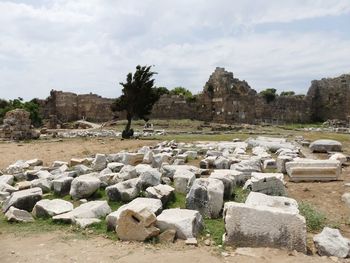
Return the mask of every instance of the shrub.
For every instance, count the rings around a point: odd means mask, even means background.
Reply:
[[[300,214],[304,216],[306,220],[306,223],[308,231],[313,232],[321,230],[325,225],[326,221],[326,216],[322,213],[319,211],[317,211],[315,207],[310,204],[306,202],[302,202],[299,204],[299,208]]]

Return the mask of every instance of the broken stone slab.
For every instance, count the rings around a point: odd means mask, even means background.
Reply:
[[[73,167],[73,169],[77,174],[78,175],[82,175],[87,174],[93,171],[92,170],[92,169],[86,166],[87,165],[79,164],[81,165],[77,165]]]
[[[189,151],[184,152],[185,156],[186,154],[188,159],[193,159],[191,160],[197,159],[198,154],[197,151],[187,150]]]
[[[230,169],[233,170],[239,171],[245,174],[250,175],[251,175],[252,172],[261,172],[262,170],[261,163],[261,159],[256,157],[254,157],[248,160],[242,160],[241,162],[234,164],[231,165]]]
[[[243,188],[245,189],[249,189],[250,191],[263,193],[268,195],[279,196],[284,196],[287,194],[286,191],[284,184],[283,178],[283,174],[281,173],[259,173],[253,172],[251,178],[252,179],[247,180]]]
[[[223,156],[219,156],[214,162],[214,167],[217,169],[229,169],[231,164],[231,161],[227,158],[226,158]]]
[[[335,160],[339,161],[341,165],[345,164],[347,161],[347,156],[343,155],[345,154],[339,153],[335,153],[331,155],[329,159],[331,160]]]
[[[69,212],[58,215],[52,217],[53,221],[59,221],[67,223],[74,223],[76,218],[100,218],[104,217],[111,212],[111,209],[108,204],[107,201],[91,201],[81,205]]]
[[[68,167],[68,162],[62,161],[54,161],[51,166],[53,169],[58,168],[62,166],[67,165]]]
[[[5,218],[10,222],[23,222],[25,223],[30,222],[34,222],[34,218],[33,217],[29,212],[25,210],[21,210],[16,208],[12,206],[8,210],[5,214]]]
[[[224,208],[224,219],[226,232],[224,236],[224,241],[225,245],[232,245],[238,247],[262,247],[285,248],[291,250],[295,250],[299,252],[306,253],[306,225],[305,218],[298,214],[294,213],[278,208],[263,206],[253,206],[245,204],[233,202],[226,202]]]
[[[282,148],[292,149],[296,149],[297,147],[293,144],[289,142],[287,142],[285,138],[280,138],[264,137],[260,136],[255,139],[251,138],[245,141],[247,142],[249,146],[254,147],[258,146],[263,147],[272,152],[276,152],[278,150]]]
[[[155,226],[157,219],[154,213],[149,210],[150,209],[145,208],[141,210],[134,210],[129,208],[121,212],[117,221],[116,231],[118,238],[122,240],[143,241],[156,236],[160,233],[159,229]]]
[[[4,183],[9,185],[13,185],[14,183],[14,176],[12,175],[4,174],[6,175],[1,175],[0,178],[0,183]]]
[[[0,192],[6,192],[10,194],[19,190],[19,189],[10,185],[6,183],[0,183]]]
[[[277,158],[276,164],[277,170],[277,172],[286,174],[286,163],[292,161],[293,159],[293,157],[284,155],[279,155]]]
[[[84,165],[88,166],[91,165],[92,161],[91,163],[90,160],[87,158],[72,158],[69,163],[69,166],[74,167],[72,166],[80,165]]]
[[[162,204],[160,200],[151,198],[142,198],[140,197],[133,200],[129,203],[122,206],[117,210],[109,214],[106,218],[107,225],[107,229],[114,232],[117,224],[117,221],[121,212],[129,208],[133,210],[134,211],[138,211],[146,208],[150,210],[152,212],[157,215],[161,213],[162,209]]]
[[[157,169],[151,168],[148,169],[142,172],[141,173],[139,177],[139,184],[142,189],[146,189],[147,187],[159,185],[161,182],[161,177],[162,175]]]
[[[121,170],[124,166],[124,164],[119,162],[110,162],[112,163],[108,163],[107,166],[112,172],[117,173],[121,171]]]
[[[232,196],[234,187],[235,187],[235,179],[231,174],[231,172],[234,170],[215,170],[210,174],[209,178],[221,180],[224,185],[224,199],[228,199]]]
[[[272,196],[261,193],[255,192],[250,192],[245,202],[245,204],[252,206],[265,206],[277,208],[294,213],[299,213],[298,205],[297,201],[291,198],[284,197],[280,196]]]
[[[74,179],[74,178],[66,176],[52,181],[52,185],[54,193],[59,196],[64,196],[69,194],[71,186],[71,184]]]
[[[73,180],[71,184],[70,193],[69,193],[75,201],[76,200],[90,197],[92,195],[100,188],[101,182],[99,179],[93,176],[89,175],[81,175]]]
[[[342,144],[339,142],[335,140],[321,139],[322,140],[317,140],[311,143],[309,147],[312,152],[322,153],[333,152],[341,152],[342,150]]]
[[[176,235],[176,230],[174,229],[167,229],[158,236],[159,242],[160,243],[162,244],[167,243],[173,243],[175,239]]]
[[[172,155],[169,153],[158,153],[153,155],[152,163],[152,167],[156,168],[160,168],[164,163],[169,163],[171,159]]]
[[[91,165],[92,170],[95,171],[101,171],[107,167],[107,159],[105,154],[96,154],[94,159]]]
[[[169,229],[176,229],[176,238],[185,240],[189,238],[197,237],[200,232],[203,228],[203,219],[201,215],[198,211],[193,210],[183,209],[173,208],[175,209],[166,209],[157,217],[157,221],[156,225],[161,231],[161,232],[165,231]]]
[[[44,179],[36,179],[32,181],[31,182],[31,188],[33,188],[38,187],[42,189],[43,193],[49,193],[51,191],[52,181],[42,178]]]
[[[172,164],[174,165],[163,165],[160,170],[163,176],[164,177],[173,178],[176,172],[180,172],[184,170],[190,171],[196,175],[201,173],[201,169],[200,169],[197,167],[190,165],[176,165]]]
[[[106,187],[105,191],[110,201],[118,201],[129,202],[137,197],[140,193],[141,189],[138,178],[133,178],[135,179],[130,179],[116,184],[111,186]]]
[[[97,224],[101,222],[103,220],[101,220],[97,218],[76,218],[74,223],[81,228],[84,229],[95,224]]]
[[[29,168],[30,167],[26,162],[22,160],[18,160],[13,164],[9,165],[5,170],[5,173],[8,174],[12,175],[19,174],[25,172],[25,170]]]
[[[161,200],[162,204],[165,205],[170,201],[174,199],[174,193],[175,189],[169,185],[159,184],[159,185],[151,187],[148,187],[145,192],[146,193],[146,197],[151,198],[155,198]]]
[[[31,188],[31,181],[19,181],[21,182],[17,182],[15,185],[15,189],[16,188],[21,191],[21,190],[25,190]]]
[[[317,250],[317,253],[321,256],[333,256],[341,258],[345,258],[349,256],[350,254],[350,240],[346,238],[343,237],[338,229],[334,229],[327,227],[325,227],[320,234],[315,235],[313,238],[314,243]]]
[[[123,153],[123,156],[121,162],[126,165],[130,165],[134,166],[140,163],[142,163],[144,156],[144,154],[140,153]]]
[[[105,174],[101,173],[96,177],[101,181],[101,187],[104,188],[108,186],[110,186],[114,184],[115,184],[115,177],[118,176],[118,173],[109,173]]]
[[[176,170],[176,171],[173,177],[175,191],[179,193],[181,193],[185,194],[188,192],[192,185],[196,177],[194,173],[188,170],[182,169],[184,170]]]
[[[3,205],[2,209],[4,213],[12,206],[22,210],[27,210],[25,211],[31,212],[35,204],[42,199],[42,197],[43,193],[41,188],[35,187],[37,188],[33,188],[19,191],[12,193],[10,197],[3,203]]]
[[[339,161],[333,160],[316,160],[310,159],[298,158],[286,163],[286,170],[289,177],[291,181],[295,182],[302,181],[326,181],[339,180],[341,175],[341,166]]]
[[[7,192],[0,191],[0,205],[2,205],[2,204],[5,200],[9,198],[10,194],[11,193]]]
[[[35,158],[37,159],[27,160],[25,163],[32,167],[36,166],[40,166],[43,165],[43,161],[39,159]]]
[[[223,182],[217,179],[207,178],[202,178],[200,179],[196,179],[193,184],[189,192],[186,197],[186,208],[199,211],[203,217],[210,218],[218,218],[222,209],[223,205],[224,190],[224,186]]]
[[[36,203],[34,207],[32,212],[35,217],[42,218],[52,217],[61,214],[69,212],[73,210],[73,204],[67,201],[60,199],[55,199],[51,200],[47,199],[43,199]]]

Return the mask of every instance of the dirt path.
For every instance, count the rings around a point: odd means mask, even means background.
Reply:
[[[28,143],[2,142],[0,144],[0,169],[3,169],[17,160],[27,160],[37,158],[44,160],[44,165],[50,165],[54,160],[68,161],[73,157],[86,157],[90,155],[94,155],[97,153],[116,153],[122,150],[130,150],[137,149],[145,145],[157,144],[157,141],[137,140],[125,140],[123,141],[119,139],[109,138],[78,138],[74,139],[55,140],[45,141],[37,141]]]
[[[82,239],[74,235],[60,232],[53,232],[51,233],[29,234],[19,233],[15,234],[4,233],[0,234],[0,262],[4,263],[25,262],[66,263],[64,262],[103,263],[113,262],[124,263],[140,263],[144,262],[167,263],[198,263],[209,263],[232,262],[248,263],[252,262],[294,262],[305,263],[332,262],[329,258],[313,257],[291,252],[276,249],[262,248],[241,248],[236,252],[232,250],[228,250],[225,258],[217,248],[203,246],[195,247],[188,247],[182,242],[178,242],[168,245],[156,245],[140,243],[113,241],[100,237],[94,237]]]

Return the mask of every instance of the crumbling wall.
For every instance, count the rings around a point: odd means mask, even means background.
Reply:
[[[317,122],[321,121],[325,121],[329,119],[347,120],[348,116],[350,116],[350,74],[345,74],[335,78],[325,78],[320,80],[316,80],[312,81],[311,86],[308,91],[307,96],[308,103],[310,107],[310,112],[312,121]]]

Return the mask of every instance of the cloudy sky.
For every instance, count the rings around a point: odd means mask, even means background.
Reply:
[[[210,74],[217,66],[224,67],[240,79],[245,80],[258,91],[267,88],[275,88],[280,91],[293,90],[299,93],[305,93],[310,85],[310,80],[325,77],[333,77],[350,72],[350,0],[180,0],[14,0],[10,1],[0,0],[0,97],[10,99],[21,97],[28,99],[35,97],[44,98],[48,96],[51,89],[85,93],[93,92],[106,97],[116,97],[120,95],[119,82],[124,81],[126,74],[134,69],[137,64],[155,65],[154,70],[158,72],[156,79],[156,85],[169,87],[183,86],[195,93],[201,91]]]

